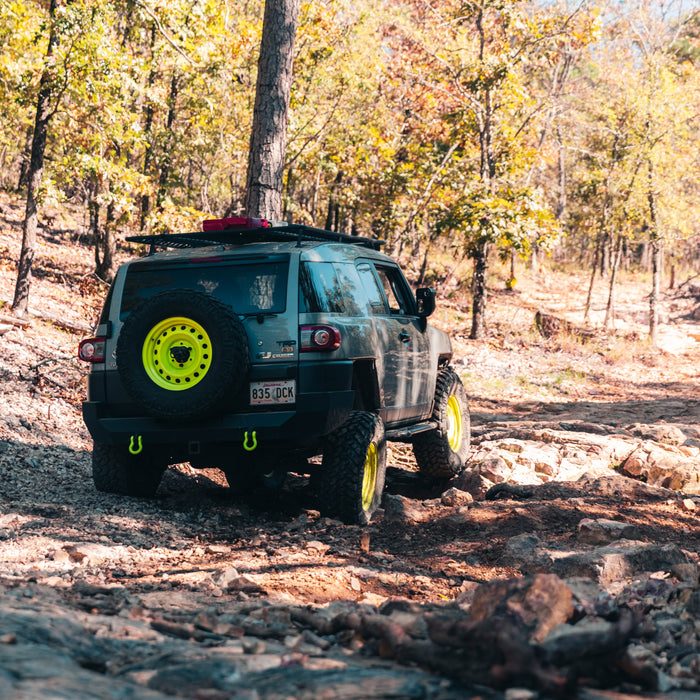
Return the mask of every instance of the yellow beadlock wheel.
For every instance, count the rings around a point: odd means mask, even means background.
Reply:
[[[447,437],[449,446],[454,452],[458,451],[462,443],[463,435],[463,423],[462,408],[458,398],[453,394],[449,396],[447,404],[446,419],[447,417]]]
[[[378,451],[376,443],[372,442],[367,451],[363,473],[361,497],[362,501],[362,509],[367,512],[371,507],[374,499],[376,488],[378,473]]]
[[[199,323],[184,317],[170,317],[158,323],[148,332],[142,348],[142,360],[144,369],[153,383],[162,388],[171,391],[181,391],[193,387],[205,377],[212,364],[212,344],[207,332]]]

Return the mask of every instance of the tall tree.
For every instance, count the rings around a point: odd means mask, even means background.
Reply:
[[[55,110],[50,103],[58,89],[55,54],[59,41],[57,14],[60,0],[50,0],[49,12],[50,32],[45,58],[45,62],[40,81],[29,165],[25,216],[23,226],[23,238],[12,309],[17,316],[23,317],[27,311],[31,282],[33,261],[35,254],[37,225],[38,223],[37,204],[44,166],[44,159],[49,123]]]
[[[281,218],[284,162],[286,150],[286,135],[291,87],[295,40],[299,13],[300,0],[266,0],[256,86],[256,93],[249,153],[246,189],[246,210],[248,215],[272,220]]]
[[[480,338],[484,336],[489,258],[493,249],[527,251],[532,238],[553,229],[553,216],[542,200],[542,194],[527,184],[540,135],[545,132],[553,92],[542,94],[539,89],[543,76],[575,47],[591,40],[595,30],[594,18],[579,6],[569,13],[557,5],[541,5],[534,9],[525,0],[445,0],[439,7],[431,5],[420,40],[425,58],[425,68],[418,79],[428,85],[443,114],[445,138],[460,145],[453,158],[451,193],[445,201],[442,224],[474,261],[472,323],[471,338]]]

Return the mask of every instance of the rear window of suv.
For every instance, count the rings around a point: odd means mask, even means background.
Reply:
[[[299,308],[301,312],[310,312],[345,313],[345,301],[333,263],[317,262],[305,262],[300,265],[299,280]]]
[[[133,265],[127,273],[119,318],[124,319],[140,302],[164,291],[176,289],[186,289],[207,293],[219,299],[233,308],[234,312],[240,315],[256,315],[262,313],[284,313],[286,306],[286,296],[289,261],[286,255],[277,260],[268,257],[264,260],[240,260],[199,264],[194,261],[188,264],[153,265],[149,264]]]

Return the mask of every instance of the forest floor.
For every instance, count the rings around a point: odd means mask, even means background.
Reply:
[[[455,349],[454,365],[469,392],[474,446],[465,476],[439,488],[423,483],[406,446],[390,448],[385,506],[366,530],[320,516],[306,478],[292,474],[276,496],[232,493],[219,469],[196,471],[186,464],[170,467],[153,501],[96,493],[90,475],[91,440],[80,418],[87,368],[76,359],[77,343],[95,323],[107,288],[95,276],[83,221],[59,209],[40,231],[27,323],[18,327],[8,319],[21,243],[21,202],[0,192],[0,362],[0,698],[78,697],[307,698],[624,697],[700,698],[700,595],[698,591],[700,424],[697,369],[700,364],[700,290],[691,280],[663,293],[659,347],[646,343],[649,284],[624,273],[617,292],[616,331],[582,342],[571,333],[543,339],[534,328],[535,311],[542,310],[581,326],[588,274],[553,270],[548,261],[539,275],[523,270],[514,293],[493,277],[486,340],[469,341],[470,312],[458,283],[438,290],[439,308],[431,322],[450,331]],[[592,305],[592,327],[602,326],[608,282],[598,279]],[[545,625],[559,605],[559,590],[536,588],[565,580],[570,610]],[[546,601],[539,609],[527,592],[496,592],[488,582],[508,580]],[[488,632],[477,626],[476,605],[485,598],[494,604]],[[505,619],[517,628],[518,643],[487,636]],[[566,652],[564,629],[576,642],[576,653]],[[476,639],[482,651],[475,655],[467,639]],[[502,593],[509,613],[495,605]]]

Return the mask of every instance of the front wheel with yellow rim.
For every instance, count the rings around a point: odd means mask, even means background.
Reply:
[[[468,456],[470,447],[470,420],[467,396],[459,376],[450,367],[439,370],[437,378],[433,412],[431,420],[437,424],[437,429],[420,434],[414,438],[413,449],[417,464],[422,474],[435,479],[447,479],[461,472]]]
[[[338,518],[348,524],[367,525],[380,504],[384,487],[386,468],[386,443],[383,423],[376,414],[365,411],[353,411],[347,421],[329,437],[324,451],[322,466],[317,482],[320,508],[328,516]]]

